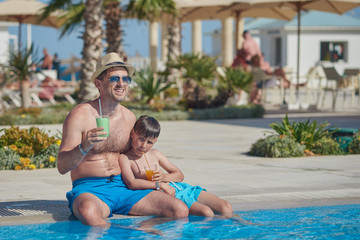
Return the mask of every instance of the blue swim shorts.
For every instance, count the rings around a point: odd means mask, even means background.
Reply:
[[[193,186],[189,184],[181,182],[175,182],[177,183],[170,182],[169,185],[175,188],[176,192],[175,193],[175,197],[179,199],[185,203],[189,209],[193,203],[197,201],[198,197],[202,191],[206,191],[206,189],[204,189],[199,186]]]
[[[78,179],[73,182],[73,186],[72,190],[67,193],[66,196],[68,200],[68,204],[71,211],[73,211],[72,207],[74,201],[80,194],[85,193],[89,193],[93,194],[108,205],[110,209],[110,213],[109,217],[112,217],[113,213],[127,215],[131,209],[137,202],[143,198],[153,190],[132,190],[128,188],[123,181],[120,174],[115,176],[107,177],[90,177]]]

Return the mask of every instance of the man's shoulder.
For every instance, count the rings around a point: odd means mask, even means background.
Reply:
[[[68,116],[77,116],[88,117],[89,115],[93,115],[95,110],[91,103],[92,102],[85,102],[77,105],[69,112]]]
[[[92,109],[93,109],[91,102],[84,102],[82,103],[81,103],[75,106],[72,110],[73,111],[88,111]]]
[[[124,116],[130,121],[134,121],[134,122],[136,121],[136,117],[134,113],[131,110],[120,104],[121,108],[122,113],[123,111],[123,116]]]

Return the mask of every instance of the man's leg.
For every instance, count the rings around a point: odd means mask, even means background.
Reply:
[[[133,206],[128,215],[151,215],[169,217],[173,217],[180,218],[187,217],[189,213],[188,207],[180,200],[165,193],[158,191],[153,191],[147,195]]]
[[[73,212],[76,217],[85,225],[100,226],[107,226],[108,224],[104,219],[108,217],[110,213],[110,210],[108,206],[96,196],[90,193],[83,193],[77,197],[74,201],[73,206]]]

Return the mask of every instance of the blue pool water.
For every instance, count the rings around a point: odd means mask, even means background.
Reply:
[[[208,219],[201,217],[192,216],[185,220],[170,221],[163,218],[144,217],[120,219],[110,219],[111,227],[106,229],[91,227],[82,225],[79,221],[61,222],[50,224],[25,225],[17,226],[6,226],[0,227],[0,239],[129,239],[190,239],[194,238],[199,239],[314,239],[360,239],[360,205],[343,205],[339,206],[331,206],[296,208],[268,210],[244,211],[236,212],[244,219],[254,224],[245,224],[236,220],[228,219]],[[135,230],[140,227],[148,230]]]

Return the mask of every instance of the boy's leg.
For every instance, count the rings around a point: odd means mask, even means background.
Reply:
[[[226,217],[231,217],[233,213],[232,210],[232,206],[229,202],[218,197],[208,192],[204,191],[202,191],[199,196],[197,200],[200,203],[205,205],[209,207],[216,213],[218,213]]]
[[[153,191],[147,195],[133,206],[130,211],[128,215],[139,215],[137,216],[146,215],[151,215],[169,217],[173,217],[180,218],[187,217],[189,213],[188,207],[182,201],[163,192],[159,191]]]
[[[189,210],[189,214],[191,215],[202,216],[209,217],[213,217],[214,215],[214,214],[213,210],[209,207],[205,205],[198,202],[194,202],[191,206]]]

